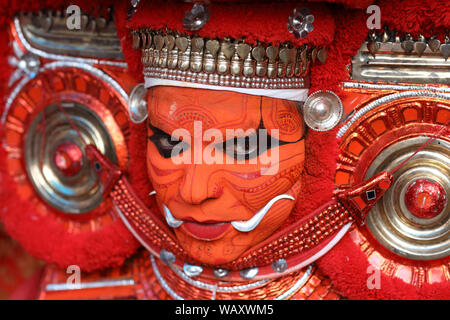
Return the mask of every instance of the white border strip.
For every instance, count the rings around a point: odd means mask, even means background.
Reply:
[[[401,85],[379,84],[368,83],[352,82],[345,82],[343,86],[344,88],[365,89],[374,89],[387,90],[410,91],[415,90],[424,91],[428,91],[441,92],[450,93],[450,88],[443,87],[427,86],[421,86]]]
[[[122,212],[113,199],[112,198],[112,202],[114,206],[114,207],[125,225],[127,228],[132,234],[141,244],[144,248],[148,250],[150,254],[158,257],[159,259],[160,255],[159,253],[158,253],[153,249],[140,237],[127,219]]]
[[[370,103],[356,112],[340,129],[337,134],[337,138],[341,138],[350,127],[361,117],[368,112],[377,107],[388,102],[402,98],[409,97],[428,97],[439,98],[443,99],[450,100],[450,94],[446,93],[430,91],[406,91],[397,93],[386,96],[376,100]]]
[[[108,280],[92,282],[88,282],[76,284],[72,283],[60,283],[50,284],[46,285],[46,291],[53,291],[76,290],[87,289],[98,288],[109,287],[126,286],[130,286],[135,284],[134,280],[130,279],[122,279],[120,280]]]
[[[151,253],[150,256],[151,262],[153,269],[153,270],[157,279],[166,292],[174,299],[179,300],[186,300],[180,296],[175,292],[172,289],[165,281],[161,274],[160,273],[158,268],[156,264],[154,256]]]
[[[161,79],[159,78],[145,77],[145,87],[148,88],[158,86],[165,86],[184,87],[202,89],[237,92],[251,95],[271,97],[276,98],[300,102],[307,100],[309,89],[254,89],[235,87],[230,87],[215,85],[201,84],[197,83],[173,80]]]
[[[312,264],[308,266],[308,268],[300,279],[288,290],[279,296],[274,299],[275,300],[284,300],[288,298],[293,294],[301,287],[305,284],[309,277],[312,271],[313,267],[313,265]]]

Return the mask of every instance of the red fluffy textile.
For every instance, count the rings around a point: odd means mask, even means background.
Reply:
[[[367,258],[359,246],[354,243],[348,234],[326,255],[316,262],[321,271],[332,279],[334,287],[345,297],[352,299],[381,299],[385,300],[398,299],[406,299],[410,300],[425,299],[431,299],[446,300],[450,299],[450,282],[445,282],[429,284],[425,283],[420,288],[406,283],[401,279],[389,277],[382,272],[380,274],[380,289],[369,289],[367,285],[368,278],[373,274],[373,270],[368,272],[369,263]]]
[[[136,240],[119,219],[107,226],[94,232],[85,232],[74,234],[68,232],[64,226],[64,218],[51,214],[44,216],[36,215],[35,204],[25,201],[21,201],[16,192],[15,183],[6,171],[5,154],[4,150],[0,146],[0,184],[1,188],[0,197],[0,218],[4,222],[5,228],[12,237],[21,243],[26,250],[33,255],[50,263],[54,262],[64,268],[74,264],[79,266],[85,272],[112,266],[120,266],[126,258],[135,252],[139,246]],[[4,109],[3,104],[9,90],[7,86],[9,76],[12,70],[7,61],[7,57],[12,54],[7,32],[9,23],[15,12],[21,10],[28,11],[36,11],[41,8],[52,9],[64,9],[74,1],[26,1],[19,1],[3,1],[0,10],[0,42],[1,51],[0,62],[2,69],[0,76],[0,95],[3,101],[0,110]],[[90,1],[82,0],[76,2],[82,9],[95,15],[100,14],[105,15],[107,4],[115,1],[104,1],[101,9],[96,3],[94,7]]]
[[[367,270],[369,263],[366,256],[348,235],[326,255],[316,262],[322,271],[332,279],[335,287],[346,297],[353,299],[450,299],[450,283],[436,283],[432,285],[425,284],[419,288],[406,283],[399,279],[389,277],[383,274],[381,276],[381,290],[369,290],[366,283],[368,277]],[[327,87],[339,93],[338,83],[346,79],[346,65],[350,63],[351,59],[367,35],[367,29],[364,22],[367,17],[363,11],[348,10],[339,15],[336,24],[337,31],[333,46],[329,51],[328,61],[332,60],[331,65],[317,66],[312,70],[313,78],[313,86],[318,85],[314,78],[319,76],[322,89]],[[450,3],[446,1],[422,1],[418,0],[398,1],[386,1],[377,2],[381,9],[382,24],[388,25],[401,31],[410,31],[416,35],[422,32],[429,35],[441,29],[445,26],[450,26]]]
[[[28,220],[19,219],[17,215],[8,215],[7,229],[16,238],[23,238],[21,242],[31,252],[48,261],[62,261],[63,265],[72,264],[75,259],[82,268],[87,270],[104,266],[121,264],[125,251],[131,251],[136,244],[126,243],[126,237],[120,239],[124,226],[110,226],[110,237],[95,235],[69,236],[61,233],[55,223],[41,218],[47,225],[31,220],[33,208],[30,204],[14,203],[15,207],[28,214]],[[305,41],[319,45],[327,45],[328,57],[325,65],[315,64],[311,74],[312,85],[311,92],[321,89],[341,93],[339,83],[348,79],[347,65],[367,35],[366,20],[368,16],[364,10],[348,10],[343,6],[364,9],[373,1],[363,0],[329,0],[343,5],[332,4],[328,5],[301,3],[296,5],[312,8],[316,18],[314,25],[315,29]],[[446,283],[427,285],[417,288],[397,279],[381,276],[381,290],[370,290],[366,287],[368,260],[347,235],[337,246],[318,262],[319,267],[332,279],[335,287],[350,299],[403,299],[448,298],[450,285]],[[292,219],[309,212],[330,198],[333,188],[333,180],[337,144],[335,130],[327,133],[309,132],[307,139],[307,160],[303,177],[304,190]],[[228,4],[212,4],[210,22],[197,33],[201,36],[246,36],[249,42],[262,30],[270,32],[263,40],[283,41],[292,39],[286,28],[286,18],[293,6],[281,3],[280,10],[272,10],[276,22],[272,24],[248,12],[229,10]],[[442,0],[414,0],[392,1],[385,0],[376,2],[381,8],[382,23],[403,31],[408,31],[416,35],[423,31],[426,36],[450,27],[450,2]],[[114,3],[118,33],[130,71],[136,79],[143,79],[139,52],[131,49],[130,29],[148,25],[148,21],[143,8],[154,6],[156,2],[141,1],[137,12],[130,23],[125,22],[129,1],[112,1],[101,1],[105,6]],[[130,179],[139,195],[150,207],[154,205],[148,196],[151,186],[147,179],[145,159],[146,132],[145,125],[135,125],[132,130],[130,146]],[[62,8],[74,1],[24,1],[4,1],[0,7],[0,30],[6,30],[6,25],[13,13],[19,10],[31,11],[40,8]],[[3,98],[7,90],[6,85],[11,69],[7,64],[7,57],[10,53],[6,32],[0,32],[0,62],[3,71],[0,75],[0,94]],[[178,28],[184,12],[193,5],[176,3],[181,10],[169,10],[161,18],[172,17],[169,27]],[[223,8],[228,14],[238,16],[238,21],[254,25],[250,29],[244,28],[242,24],[221,25],[220,14],[215,8]],[[14,188],[8,189],[3,188],[0,197],[0,218],[5,219],[6,211],[17,212],[4,206],[5,200],[14,199]],[[39,245],[40,238],[36,234],[44,235],[49,245],[46,249]],[[14,186],[8,175],[2,175],[2,185]],[[160,17],[155,17],[150,24],[161,27],[165,26]],[[76,3],[89,10],[93,2],[83,0]],[[115,255],[108,251],[123,240],[125,245],[118,248]],[[264,4],[265,9],[272,9],[276,5]],[[316,13],[313,8],[323,8],[323,13]],[[86,248],[86,243],[93,243],[92,248]],[[1,169],[6,167],[0,162]],[[251,31],[243,33],[243,29]],[[295,40],[299,43],[304,40]],[[94,9],[98,7],[95,2]]]
[[[335,288],[351,299],[405,299],[444,298],[449,291],[449,284],[445,283],[427,285],[417,288],[402,281],[382,275],[382,290],[369,290],[366,286],[368,261],[366,257],[348,236],[328,254],[318,261],[318,265],[333,281]],[[351,62],[351,58],[357,51],[367,35],[366,20],[368,16],[365,11],[357,10],[346,10],[340,6],[333,6],[332,10],[335,18],[335,32],[333,41],[327,46],[328,52],[327,62],[323,65],[317,64],[311,70],[311,93],[320,90],[331,90],[339,95],[341,91],[341,83],[349,78],[349,72],[347,67]],[[321,205],[330,198],[334,188],[334,172],[336,164],[337,147],[336,130],[325,133],[320,133],[310,130],[306,140],[306,159],[305,170],[302,177],[303,181],[303,189],[295,210],[286,224],[288,224]],[[421,30],[426,24],[430,25],[434,17],[439,16],[439,2],[425,5],[424,1],[406,1],[402,3],[385,1],[380,3],[383,23],[396,27],[400,30],[411,30],[412,21],[417,21],[412,31]],[[131,50],[131,39],[128,26],[145,26],[145,22],[138,17],[124,28],[119,29],[119,34],[124,44],[124,49],[127,60],[137,73],[136,77],[142,79],[139,51]],[[145,126],[132,129],[132,135],[136,141],[140,140],[139,147],[136,151],[136,170],[143,172],[146,168],[141,161],[145,161],[145,142],[142,138],[145,134]],[[135,170],[130,170],[130,174],[140,187],[148,183]],[[394,10],[393,5],[405,8],[400,21],[396,21],[399,10]],[[437,29],[448,23],[448,18],[439,19],[435,25]],[[416,12],[412,19],[405,19],[405,13],[415,12],[414,7],[420,9],[421,14]],[[147,186],[140,194],[148,203]],[[446,15],[450,12],[447,7]]]
[[[193,32],[183,29],[182,20],[186,12],[192,8],[192,3],[174,3],[174,1],[144,1],[130,21],[125,26],[130,30],[150,27],[155,30],[167,28],[189,34],[194,34],[201,37],[222,39],[226,37],[239,38],[244,38],[247,43],[255,44],[257,40],[266,43],[277,43],[288,41],[296,45],[304,43],[323,46],[331,42],[334,34],[334,18],[329,8],[322,4],[307,4],[314,17],[314,30],[305,38],[296,39],[294,35],[287,29],[287,19],[293,10],[297,7],[296,3],[261,3],[257,5],[250,3],[229,4],[225,3],[213,3],[208,6],[210,17],[207,23],[200,30]]]
[[[130,159],[128,173],[130,182],[133,187],[133,189],[142,201],[151,209],[155,212],[159,212],[159,209],[156,205],[155,197],[150,197],[149,193],[154,190],[148,177],[147,164],[147,156],[146,156],[148,136],[146,123],[144,123],[131,126],[130,139]]]
[[[119,218],[109,225],[98,230],[75,233],[68,232],[62,219],[52,214],[44,216],[36,213],[36,204],[22,199],[17,195],[16,184],[9,174],[5,172],[6,166],[6,156],[3,148],[0,148],[0,185],[9,187],[1,189],[0,200],[0,218],[4,224],[5,230],[31,254],[38,258],[50,263],[56,263],[63,268],[72,265],[77,265],[85,272],[112,266],[121,266],[126,258],[136,251],[139,246],[137,241],[123,224]]]

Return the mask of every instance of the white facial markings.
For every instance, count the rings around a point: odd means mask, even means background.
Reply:
[[[245,221],[244,220],[240,221],[235,221],[231,222],[232,226],[237,230],[241,232],[249,232],[255,229],[259,224],[273,205],[279,200],[283,199],[287,199],[294,200],[295,202],[295,198],[290,195],[286,194],[282,194],[277,196],[270,201],[250,219]]]
[[[169,226],[173,228],[177,228],[181,226],[183,223],[183,221],[179,220],[174,217],[173,216],[167,206],[163,204],[163,208],[166,221]]]
[[[275,197],[271,200],[249,220],[233,221],[231,223],[233,227],[237,230],[241,232],[249,232],[255,229],[259,224],[268,212],[273,205],[279,200],[284,199],[289,199],[295,201],[295,198],[290,195],[286,194],[282,194]],[[166,221],[169,226],[173,228],[179,228],[184,222],[175,218],[171,213],[168,207],[163,204],[163,208]]]

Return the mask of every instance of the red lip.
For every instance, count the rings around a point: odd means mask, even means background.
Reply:
[[[209,241],[218,239],[220,236],[224,235],[231,225],[229,222],[211,223],[205,223],[191,222],[185,221],[182,226],[184,229],[184,231],[193,237],[200,240],[205,240]]]

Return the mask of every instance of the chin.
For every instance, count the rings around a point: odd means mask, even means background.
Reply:
[[[243,234],[233,229],[229,230],[226,235],[216,240],[203,240],[197,239],[181,230],[176,229],[175,232],[177,238],[180,244],[191,257],[205,264],[216,266],[228,263],[236,259],[254,244],[249,234]]]
[[[247,233],[239,232],[231,227],[225,234],[218,239],[212,240],[205,240],[196,238],[184,231],[183,227],[175,230],[176,237],[181,245],[191,257],[202,263],[213,266],[218,266],[226,264],[237,259],[245,252],[249,249],[257,245],[273,234],[280,225],[271,224],[271,226],[261,225],[253,231]]]

